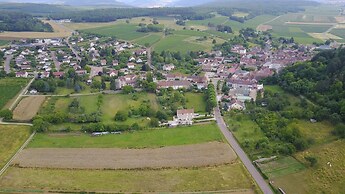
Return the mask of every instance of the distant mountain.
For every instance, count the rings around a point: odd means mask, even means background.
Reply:
[[[130,7],[126,4],[115,0],[0,0],[0,3],[27,3],[46,4],[53,4],[62,5],[81,6],[95,6],[110,5],[113,7]]]
[[[213,1],[215,0],[187,0],[189,1],[183,0],[178,0],[173,2],[172,2],[167,5],[167,6],[178,7],[190,7],[197,6],[212,2]]]

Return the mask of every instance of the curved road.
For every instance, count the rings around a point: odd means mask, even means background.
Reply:
[[[251,161],[246,154],[242,149],[233,135],[228,129],[221,114],[218,105],[215,109],[215,117],[217,121],[217,123],[221,131],[226,139],[234,150],[250,173],[257,184],[263,192],[265,194],[273,194],[273,193],[270,187],[252,163]]]

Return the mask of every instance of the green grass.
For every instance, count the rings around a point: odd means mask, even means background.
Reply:
[[[305,166],[292,157],[281,157],[277,159],[270,162],[259,164],[259,166],[262,172],[270,179],[276,178],[279,177],[298,172],[305,169]]]
[[[103,104],[101,108],[102,114],[103,112],[102,122],[107,123],[112,123],[117,112],[120,111],[124,110],[128,110],[132,107],[137,109],[145,101],[149,101],[151,108],[158,110],[158,105],[156,97],[154,94],[140,93],[135,94],[138,96],[138,100],[133,100],[132,97],[133,95],[118,94],[116,95],[105,95],[104,97]],[[131,120],[130,120],[126,122],[129,124],[132,124]]]
[[[343,38],[343,40],[341,40],[342,42],[345,41],[344,38],[345,40],[345,28],[341,29],[335,29],[331,30],[331,32],[330,33],[339,37]]]
[[[203,93],[187,93],[185,94],[187,101],[186,105],[188,109],[189,108],[194,108],[194,111],[197,112],[203,113],[206,112],[206,107],[205,98]]]
[[[3,78],[1,79],[0,80],[0,110],[13,98],[17,95],[26,84],[28,80],[27,79],[17,78]]]
[[[209,24],[207,23],[213,23],[211,24],[219,25],[225,23],[228,19],[228,17],[224,16],[218,16],[204,20],[193,20],[186,22],[186,25],[189,26],[193,26],[197,25],[206,26]]]
[[[30,132],[29,127],[17,126],[12,126],[0,125],[0,169],[6,164],[15,153],[22,145],[27,139],[30,135]]]
[[[193,37],[186,35],[169,35],[157,43],[155,44],[154,49],[156,51],[160,53],[160,52],[165,51],[172,51],[176,52],[179,51],[182,53],[186,53],[190,51],[211,50],[212,45],[210,44],[203,44],[201,41],[200,43],[195,41],[195,39],[199,36]]]
[[[167,128],[128,132],[118,135],[109,135],[98,137],[92,137],[86,134],[67,134],[62,136],[54,134],[37,134],[29,145],[32,148],[111,148],[115,147],[122,148],[153,148],[165,146],[180,145],[186,145],[193,144],[216,141],[223,141],[223,138],[219,130],[215,124],[210,124],[208,125],[197,125],[189,127]]]
[[[133,40],[137,43],[144,46],[146,45],[151,46],[157,42],[162,38],[162,35],[156,34],[151,34],[149,35],[135,40]]]
[[[142,193],[153,192],[176,192],[199,191],[236,190],[247,189],[246,194],[253,194],[256,188],[250,177],[241,163],[237,162],[235,164],[213,167],[205,167],[185,169],[138,170],[81,170],[46,169],[22,168],[11,167],[6,173],[4,178],[0,179],[0,191],[16,191],[20,190],[49,191],[63,191],[76,192],[80,191],[107,192],[138,192]]]
[[[275,186],[283,188],[286,193],[294,193],[298,194],[307,193],[331,193],[329,194],[342,193],[345,189],[345,176],[344,172],[345,166],[344,160],[345,160],[345,140],[339,140],[329,143],[315,146],[303,152],[296,154],[296,158],[301,161],[307,163],[304,158],[304,156],[313,156],[317,158],[317,165],[314,167],[309,167],[305,170],[298,173],[291,174],[273,179]],[[328,165],[331,164],[332,166]]]
[[[0,40],[0,46],[4,46],[10,43],[10,41],[6,40]]]
[[[117,24],[115,25],[102,27],[83,30],[82,29],[83,32],[95,34],[103,36],[107,36],[119,38],[119,39],[130,40],[136,39],[148,35],[147,33],[143,33],[135,31],[139,28],[137,25],[131,24]]]

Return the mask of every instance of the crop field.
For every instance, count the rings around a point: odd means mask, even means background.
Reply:
[[[116,24],[116,25],[101,27],[97,28],[93,28],[82,30],[83,32],[95,34],[103,36],[107,36],[114,37],[125,40],[131,40],[146,36],[148,33],[137,32],[136,30],[139,28],[138,25],[132,24]]]
[[[72,33],[73,32],[69,29],[61,25],[51,21],[43,21],[47,23],[48,23],[53,27],[54,31],[55,32],[6,32],[0,33],[0,39],[7,40],[17,39],[28,38],[34,39],[35,38],[54,38],[67,37],[71,35]]]
[[[146,130],[123,133],[119,135],[108,135],[97,137],[92,137],[86,134],[75,134],[71,133],[63,134],[57,134],[53,133],[49,134],[37,134],[29,145],[30,148],[129,148],[133,149],[146,148],[157,148],[165,146],[187,145],[210,142],[216,141],[221,142],[223,141],[223,137],[215,124],[211,124],[207,125],[199,125],[187,127],[167,128]]]
[[[206,106],[204,94],[200,93],[187,93],[185,94],[187,101],[187,105],[186,103],[187,108],[193,108],[195,112],[199,112],[202,113],[206,112]]]
[[[297,173],[284,176],[273,179],[275,186],[283,188],[287,193],[294,193],[298,194],[309,193],[342,193],[345,189],[345,173],[344,175],[345,165],[344,161],[345,159],[345,149],[344,151],[345,141],[343,140],[339,140],[329,143],[316,146],[297,154],[296,157],[299,160],[305,162],[304,156],[313,156],[317,158],[317,165],[314,167],[310,167],[302,171]],[[301,185],[297,188],[296,185]]]
[[[330,33],[339,37],[343,39],[344,42],[345,40],[345,28],[337,28],[333,29]]]
[[[150,168],[157,169],[170,167],[174,168],[179,167],[192,167],[211,166],[231,163],[233,161],[237,158],[237,156],[228,144],[216,142],[211,143],[197,144],[192,145],[174,146],[151,149],[134,149],[104,148],[46,148],[26,149],[21,152],[12,164],[19,167],[29,167],[69,169],[143,169]]]
[[[279,177],[298,172],[305,169],[305,166],[298,161],[292,157],[281,157],[277,159],[276,160],[265,163],[258,164],[258,166],[265,175],[270,179],[278,178]]]
[[[223,193],[246,194],[253,194],[258,191],[252,180],[241,163],[238,161],[232,164],[213,167],[202,167],[175,169],[147,170],[75,170],[53,169],[31,168],[23,168],[11,167],[0,180],[0,191],[32,191],[56,192],[60,191],[79,192],[83,191],[94,192],[141,192],[178,192],[223,191]]]
[[[101,23],[103,22],[97,23],[98,22],[92,23],[75,23],[73,22],[69,23],[65,23],[63,24],[64,26],[73,30],[81,30],[93,28],[108,27],[113,25],[118,24],[117,20],[116,22],[107,22]]]
[[[15,153],[22,145],[27,139],[30,135],[30,132],[29,127],[17,126],[0,125],[0,169],[6,164]]]
[[[12,99],[16,96],[25,85],[27,82],[27,80],[25,79],[11,78],[3,78],[5,79],[0,79],[0,109],[4,108],[5,105]],[[5,108],[7,108],[6,106]]]
[[[168,36],[157,43],[155,44],[154,49],[156,51],[160,53],[160,52],[165,51],[175,51],[175,52],[179,51],[182,53],[186,53],[189,51],[193,51],[206,50],[210,51],[212,45],[208,44],[203,44],[202,42],[198,42],[195,40],[199,37],[197,36],[193,37],[195,36],[179,35],[170,35]]]
[[[36,115],[44,101],[45,101],[45,97],[43,96],[34,96],[30,97],[27,97],[21,100],[20,102],[14,110],[13,113],[13,119],[19,121],[29,121]]]
[[[4,40],[0,40],[0,47],[4,46],[10,43],[9,41]]]
[[[151,46],[157,42],[162,38],[162,36],[158,34],[149,34],[149,35],[133,40],[138,44],[145,46],[146,45]]]

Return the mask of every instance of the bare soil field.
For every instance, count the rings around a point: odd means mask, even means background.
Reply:
[[[175,167],[195,167],[228,164],[236,160],[237,156],[236,155],[228,144],[216,142],[200,144],[182,146],[173,146],[154,149],[137,149],[99,148],[36,148],[24,149],[12,164],[21,167],[34,167],[43,168],[66,169],[142,169],[151,168],[153,169]]]
[[[19,121],[28,121],[30,120],[36,115],[44,101],[45,101],[45,97],[43,96],[31,96],[23,99],[20,102],[14,110],[13,113],[13,119]]]
[[[53,27],[54,31],[55,32],[6,32],[0,33],[0,39],[5,40],[9,40],[27,38],[33,38],[31,39],[38,38],[58,38],[67,37],[71,35],[73,31],[61,25],[51,21],[42,21],[48,23]]]
[[[260,31],[264,32],[270,30],[272,30],[274,28],[270,25],[259,25],[257,28],[258,31]]]

